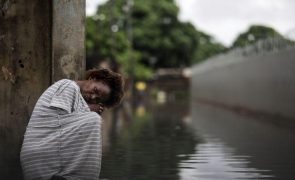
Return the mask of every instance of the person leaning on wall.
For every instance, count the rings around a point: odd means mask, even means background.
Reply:
[[[124,81],[121,75],[110,70],[106,69],[97,69],[88,71],[85,80],[75,81],[67,79],[63,79],[53,84],[41,95],[36,104],[25,132],[20,158],[25,180],[38,180],[61,179],[72,180],[76,179],[85,180],[97,180],[99,177],[101,162],[101,150],[102,146],[101,133],[101,126],[102,120],[100,114],[107,108],[111,108],[120,103],[124,93],[123,92]]]

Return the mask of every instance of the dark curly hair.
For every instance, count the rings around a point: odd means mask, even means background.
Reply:
[[[88,79],[92,78],[98,81],[101,81],[105,83],[110,87],[111,91],[110,98],[103,104],[107,107],[112,107],[118,105],[121,101],[123,97],[124,93],[124,80],[122,76],[118,73],[116,73],[108,69],[93,69],[87,71],[86,74],[85,78]]]

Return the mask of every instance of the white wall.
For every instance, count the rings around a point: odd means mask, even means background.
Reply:
[[[193,67],[192,70],[192,94],[193,100],[203,99],[231,106],[237,106],[246,108],[261,112],[280,115],[291,118],[295,118],[295,47],[287,47],[281,50],[274,50],[269,52],[253,53],[253,55],[239,55],[231,53],[215,57]]]

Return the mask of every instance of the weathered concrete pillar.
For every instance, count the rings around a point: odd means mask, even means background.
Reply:
[[[22,175],[19,160],[19,154],[24,132],[34,105],[41,94],[47,87],[55,81],[64,78],[77,79],[81,77],[85,69],[84,29],[85,9],[85,0],[30,0],[24,1],[4,0],[0,0],[0,104],[0,175],[1,179],[22,179]]]
[[[53,62],[52,67],[52,77],[53,81],[59,80],[61,76],[62,77],[67,77],[71,79],[77,79],[82,76],[85,69],[85,52],[84,48],[85,30],[85,0],[53,0],[53,7],[52,16],[53,20],[52,29],[52,58]]]

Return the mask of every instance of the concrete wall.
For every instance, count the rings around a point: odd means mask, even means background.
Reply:
[[[249,110],[256,113],[265,115],[267,114],[287,119],[295,119],[295,47],[286,47],[279,50],[268,51],[245,54],[241,53],[239,54],[231,53],[212,58],[207,61],[192,68],[192,95],[194,100],[205,102],[226,107],[231,107]],[[278,117],[275,121],[279,121]]]
[[[81,77],[83,77],[86,66],[85,55],[85,46],[84,42],[85,36],[85,0],[53,0],[52,21],[53,22],[52,27],[52,77],[53,81],[59,80],[61,76],[62,77],[67,77],[71,79],[78,79]]]
[[[85,69],[84,44],[84,34],[85,4],[84,0],[57,0],[53,1],[47,0],[32,0],[22,1],[0,0],[0,101],[0,175],[1,179],[22,179],[22,175],[19,160],[19,153],[25,128],[37,99],[46,88],[55,81],[59,79],[66,78],[77,79],[81,77]]]

